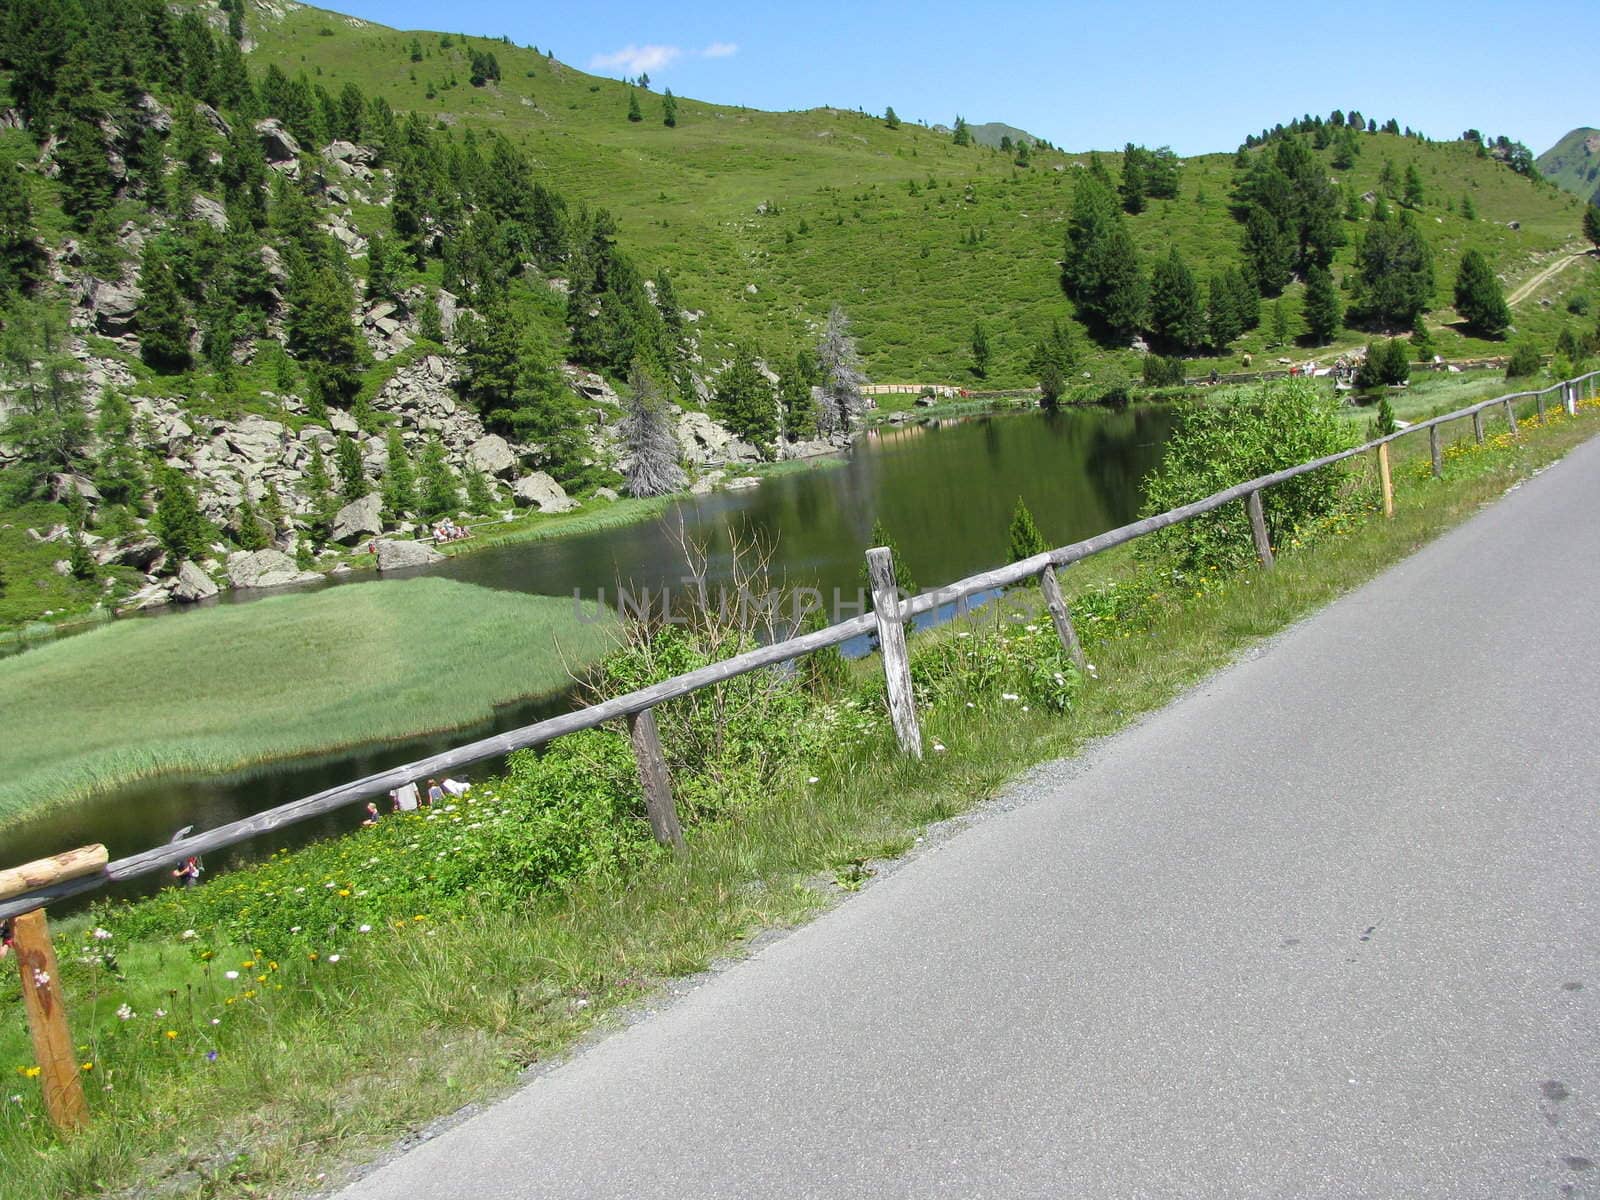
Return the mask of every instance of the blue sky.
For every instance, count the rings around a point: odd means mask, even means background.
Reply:
[[[654,86],[704,100],[778,110],[828,105],[879,112],[891,104],[903,119],[949,124],[958,112],[972,122],[1006,121],[1071,150],[1169,144],[1182,155],[1233,149],[1247,132],[1308,112],[1355,109],[1444,139],[1470,127],[1524,141],[1538,154],[1576,125],[1600,125],[1590,48],[1600,22],[1594,1],[1511,4],[1465,0],[1448,4],[1401,0],[1392,4],[988,3],[855,4],[598,0],[588,4],[538,5],[508,0],[338,0],[337,9],[393,26],[499,36],[549,49],[570,65],[619,78],[647,68]]]

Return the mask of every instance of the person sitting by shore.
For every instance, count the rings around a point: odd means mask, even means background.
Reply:
[[[197,857],[189,856],[179,868],[173,870],[172,875],[182,881],[185,888],[191,888],[197,885],[203,869],[200,865]]]
[[[448,795],[458,798],[465,795],[471,788],[470,781],[459,781],[452,778],[447,778],[442,781],[442,788]]]
[[[365,818],[362,822],[362,827],[368,827],[376,825],[380,817],[380,812],[375,802],[368,801],[366,805],[366,814]]]

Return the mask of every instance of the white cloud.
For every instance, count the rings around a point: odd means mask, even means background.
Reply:
[[[737,53],[738,47],[736,43],[718,41],[710,44],[700,53],[706,58],[720,58],[729,57]]]
[[[614,53],[594,56],[590,61],[590,68],[604,70],[620,68],[626,73],[635,75],[660,70],[681,56],[682,51],[676,46],[650,45],[639,46],[631,43]]]

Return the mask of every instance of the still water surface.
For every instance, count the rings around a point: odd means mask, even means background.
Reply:
[[[652,521],[585,534],[489,549],[440,563],[431,572],[482,586],[550,595],[581,595],[589,608],[601,588],[614,601],[619,581],[630,589],[680,587],[684,568],[675,535],[679,525],[709,549],[708,580],[713,588],[727,576],[733,542],[757,536],[775,546],[774,569],[789,586],[810,586],[854,600],[861,585],[861,564],[875,518],[884,521],[914,579],[925,587],[941,585],[1005,561],[1010,517],[1019,496],[1026,501],[1048,543],[1060,546],[1135,519],[1141,503],[1140,481],[1155,464],[1172,425],[1172,412],[1163,406],[928,421],[874,432],[858,441],[846,463],[767,479],[756,489],[692,498]],[[19,862],[89,842],[104,841],[114,858],[163,842],[185,824],[203,830],[346,781],[562,711],[568,698],[548,697],[500,709],[493,721],[476,728],[275,765],[227,778],[181,779],[135,785],[7,830],[0,860]],[[244,844],[207,862],[212,871],[357,826],[361,811],[357,808]],[[151,890],[160,878],[127,884],[124,896]],[[472,774],[490,775],[500,764],[485,761]],[[159,619],[184,619],[178,610]]]

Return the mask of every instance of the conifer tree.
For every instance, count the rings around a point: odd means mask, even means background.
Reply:
[[[1058,320],[1053,320],[1050,332],[1035,345],[1029,361],[1029,368],[1038,381],[1043,406],[1053,408],[1065,392],[1069,380],[1077,365],[1077,353],[1068,332]]]
[[[1582,221],[1582,235],[1593,244],[1596,248],[1600,250],[1600,206],[1591,202],[1585,206]]]
[[[678,118],[678,107],[677,100],[669,87],[664,90],[662,107],[663,111],[663,124],[670,129],[676,127]]]
[[[991,347],[986,330],[982,322],[978,320],[973,327],[971,346],[974,373],[980,378],[986,378],[991,357]]]
[[[969,126],[963,117],[958,114],[955,119],[952,139],[954,144],[958,146],[969,146],[972,142],[972,137]]]
[[[241,500],[236,513],[236,523],[239,529],[237,543],[243,550],[254,551],[267,548],[270,543],[270,534],[249,495],[247,487],[241,489]]]
[[[41,253],[37,238],[34,214],[27,180],[21,171],[7,167],[0,170],[0,303],[30,287],[38,278]]]
[[[1168,346],[1191,354],[1203,344],[1206,334],[1205,312],[1198,283],[1175,246],[1165,260],[1158,261],[1153,270],[1150,292],[1150,324],[1152,332]]]
[[[1008,563],[1016,563],[1044,552],[1048,547],[1036,524],[1034,519],[1023,498],[1019,496],[1009,525],[1009,542]]]
[[[1288,318],[1282,297],[1273,302],[1272,344],[1279,347],[1287,345],[1289,341],[1289,331]]]
[[[909,567],[896,541],[882,519],[878,517],[874,521],[869,537],[868,548],[884,548],[889,549],[893,563],[895,587],[902,596],[915,595],[920,589],[909,571]],[[860,579],[867,584],[866,597],[868,608],[873,607],[868,570],[864,560],[859,570]]]
[[[420,505],[422,514],[430,519],[453,512],[460,505],[456,476],[447,463],[442,442],[435,436],[430,438],[423,452],[420,469]]]
[[[1424,189],[1420,173],[1414,162],[1408,164],[1404,174],[1403,195],[1403,203],[1408,207],[1414,210],[1421,208],[1424,201]]]
[[[1314,265],[1308,268],[1303,313],[1308,331],[1314,343],[1320,345],[1328,343],[1339,328],[1342,318],[1341,304],[1331,272],[1324,267]]]
[[[83,541],[81,523],[72,525],[69,536],[69,549],[68,562],[70,574],[81,581],[92,581],[98,576],[98,565]]]
[[[687,480],[680,464],[680,451],[665,397],[655,379],[641,363],[635,362],[629,381],[632,394],[625,403],[625,415],[619,427],[628,462],[624,472],[624,487],[633,497],[644,498],[666,495],[682,489]]]
[[[169,555],[169,568],[175,571],[181,561],[193,558],[205,546],[209,530],[187,475],[183,472],[169,467],[162,467],[157,480],[157,502],[149,528]]]
[[[636,91],[630,89],[627,118],[632,123],[642,122],[643,116]]]
[[[302,480],[303,493],[307,504],[307,524],[315,546],[320,547],[330,535],[338,507],[327,465],[319,442],[313,441],[309,458]]]
[[[274,540],[282,533],[286,532],[289,527],[287,512],[275,481],[268,480],[265,486],[260,509],[260,515],[267,529],[269,538]]]
[[[1420,319],[1411,334],[1411,349],[1413,358],[1420,363],[1430,362],[1434,357],[1435,349],[1431,334],[1425,322]]]
[[[386,437],[387,461],[383,482],[383,508],[386,516],[397,522],[415,510],[417,505],[413,469],[400,432],[397,427],[390,427]]]
[[[852,431],[868,402],[862,390],[866,380],[854,337],[849,334],[849,321],[841,307],[835,304],[830,310],[817,351],[817,361],[823,398],[817,417],[818,430],[825,436]]]
[[[189,346],[189,321],[187,309],[159,240],[153,239],[145,243],[140,274],[142,294],[138,310],[138,322],[141,356],[147,364],[161,371],[179,371],[187,368],[192,362]]]
[[[1463,192],[1459,210],[1462,217],[1469,221],[1475,221],[1477,217],[1475,204],[1470,194]]]
[[[771,387],[756,365],[754,352],[749,347],[740,347],[735,353],[731,365],[718,376],[711,407],[716,418],[742,438],[760,447],[768,447],[777,431],[776,401]]]
[[[466,488],[466,503],[469,512],[480,515],[487,515],[493,511],[495,499],[492,486],[486,474],[469,463],[465,468]]]
[[[362,498],[371,490],[365,475],[361,454],[356,442],[346,434],[341,433],[336,444],[335,459],[340,484],[339,489],[341,497],[347,503]]]
[[[1218,353],[1225,352],[1228,345],[1244,331],[1243,319],[1239,313],[1234,288],[1224,271],[1213,275],[1209,283],[1206,312],[1207,340],[1211,348]]]
[[[1431,252],[1409,212],[1403,210],[1397,218],[1379,209],[1357,247],[1356,258],[1358,300],[1364,313],[1369,319],[1395,326],[1410,327],[1433,302],[1434,280]]]
[[[817,362],[814,353],[797,351],[792,367],[780,378],[779,399],[784,433],[791,441],[813,437],[817,432],[818,408],[812,392],[818,381]]]
[[[886,109],[884,121],[885,125],[888,129],[895,130],[900,129],[902,122],[891,105]]]
[[[1510,325],[1510,313],[1497,277],[1482,252],[1473,248],[1466,251],[1461,260],[1454,289],[1454,305],[1469,327],[1486,337],[1500,337]]]
[[[95,425],[96,440],[100,448],[99,461],[93,476],[95,486],[104,501],[110,504],[130,505],[138,503],[144,495],[146,480],[135,433],[131,406],[123,393],[108,388],[101,397]]]

